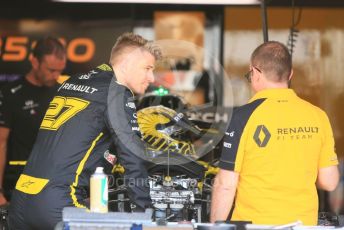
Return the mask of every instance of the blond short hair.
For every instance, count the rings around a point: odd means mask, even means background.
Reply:
[[[111,65],[115,64],[118,60],[118,59],[122,54],[130,52],[134,49],[140,48],[138,49],[140,49],[148,52],[154,56],[156,60],[162,59],[162,55],[160,47],[156,44],[143,38],[142,36],[128,32],[123,34],[119,37],[118,38],[112,49],[109,61]]]

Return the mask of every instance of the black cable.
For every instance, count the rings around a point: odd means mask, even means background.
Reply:
[[[295,7],[295,2],[296,1],[292,0],[292,19],[290,31],[287,44],[291,56],[292,58],[293,54],[297,37],[298,37],[299,30],[296,29],[296,26],[300,23],[302,14],[302,8],[299,8],[298,14],[296,18],[295,16],[296,12]]]
[[[265,42],[269,41],[268,36],[268,32],[267,15],[267,11],[266,4],[265,0],[261,0],[261,14],[262,22],[263,36],[264,42]]]

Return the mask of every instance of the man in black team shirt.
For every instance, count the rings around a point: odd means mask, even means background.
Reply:
[[[57,89],[57,79],[65,67],[66,61],[66,56],[64,47],[56,38],[48,37],[39,40],[33,50],[30,60],[32,67],[26,76],[21,79],[8,84],[1,90],[2,94],[0,98],[0,189],[0,205],[5,204],[9,198],[22,171],[25,163],[32,149],[40,125],[46,110]]]
[[[84,201],[87,196],[90,176],[103,161],[103,157],[111,142],[116,146],[116,154],[125,169],[124,179],[126,183],[130,182],[128,193],[132,203],[142,210],[151,204],[148,185],[141,182],[147,178],[146,163],[143,159],[145,155],[145,147],[139,136],[139,130],[136,118],[136,110],[133,96],[133,92],[143,94],[149,84],[154,81],[153,70],[155,62],[161,55],[159,48],[138,35],[126,33],[119,37],[111,52],[110,64],[103,64],[86,73],[72,77],[60,86],[56,95],[52,100],[40,127],[36,142],[25,168],[16,185],[9,212],[10,226],[15,229],[52,229],[62,218],[62,208],[68,206],[85,207]],[[134,178],[137,183],[132,183]]]

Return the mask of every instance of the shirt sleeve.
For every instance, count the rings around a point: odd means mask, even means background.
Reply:
[[[219,167],[227,170],[240,172],[242,159],[243,157],[243,151],[239,152],[239,145],[243,145],[242,139],[242,135],[244,127],[241,126],[239,121],[236,118],[237,116],[233,114],[231,121],[227,130],[224,137],[223,144],[222,152],[220,160]]]
[[[222,152],[219,165],[220,168],[232,171],[239,172],[241,171],[242,161],[244,156],[246,141],[244,130],[248,123],[249,119],[255,110],[265,99],[259,99],[243,106],[237,108],[233,110],[232,118],[231,119],[227,130],[225,133],[223,144]]]
[[[318,167],[321,168],[337,165],[338,165],[338,160],[337,155],[335,151],[335,144],[334,140],[333,133],[329,119],[325,112],[321,111],[321,119],[323,130],[323,140],[319,158]]]
[[[9,95],[8,93],[7,95],[5,90],[1,90],[0,93],[0,126],[10,128],[12,123],[12,122],[11,109],[9,102],[8,104],[9,99]]]
[[[137,123],[136,110],[134,102],[130,101],[127,91],[122,87],[115,87],[109,89],[108,104],[107,119],[107,123],[114,140],[116,146],[121,146],[121,148],[144,159],[146,156],[145,146],[141,138],[139,128]]]
[[[136,118],[136,109],[134,103],[130,98],[127,91],[122,87],[116,87],[114,82],[111,82],[109,91],[108,100],[107,120],[108,126],[112,135],[114,144],[115,144],[120,163],[125,169],[124,178],[124,182],[127,188],[128,194],[131,201],[142,208],[152,205],[149,193],[149,184],[146,182],[148,177],[146,155],[146,149],[144,144],[140,137],[140,133]]]

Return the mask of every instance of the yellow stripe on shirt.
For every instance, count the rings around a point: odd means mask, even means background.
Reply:
[[[75,179],[72,185],[70,185],[71,191],[71,193],[70,193],[73,203],[76,207],[83,208],[85,208],[85,206],[79,203],[75,194],[75,188],[77,187],[78,183],[79,176],[81,173],[87,160],[95,146],[97,142],[102,137],[103,133],[100,133],[97,137],[92,143],[90,147],[86,153],[84,157],[81,161],[76,171],[76,174]]]

